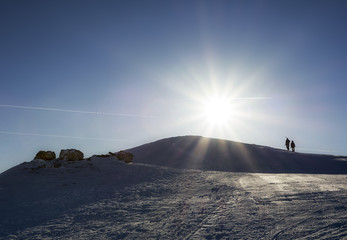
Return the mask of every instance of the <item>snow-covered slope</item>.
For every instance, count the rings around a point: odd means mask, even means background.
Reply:
[[[37,168],[31,163],[24,163],[0,175],[0,239],[347,239],[347,175],[271,174],[239,173],[176,169],[140,164],[126,164],[109,157],[69,163],[61,168]]]
[[[94,158],[87,160],[68,162],[59,168],[38,168],[36,162],[26,162],[11,169],[5,172],[0,175],[0,238],[5,236],[11,233],[42,224],[67,212],[78,207],[100,201],[112,197],[119,189],[145,182],[155,182],[159,179],[169,177],[173,174],[177,174],[175,170],[170,170],[160,167],[154,167],[141,164],[126,164],[117,160],[113,157],[107,158]]]
[[[268,147],[241,143],[224,140],[207,138],[198,136],[185,136],[169,138],[150,143],[127,150],[134,154],[137,162],[171,167],[185,169],[193,169],[223,171],[250,172],[269,173],[326,173],[343,174],[347,173],[347,157],[324,155],[295,153]]]
[[[26,162],[0,174],[0,239],[228,239],[347,239],[347,175],[297,174],[275,174],[210,171],[172,168],[135,162],[141,156],[135,155],[133,165],[119,161],[114,157],[95,157],[79,161],[62,161],[59,168],[45,168],[37,162]],[[146,158],[154,163],[170,162],[181,156],[198,161],[203,154],[218,155],[219,144],[213,143],[210,148],[196,148],[194,141],[187,141],[187,138],[174,138],[147,145],[159,147],[152,159]],[[239,145],[251,151],[250,156],[257,157],[270,164],[272,153],[283,151],[252,145]],[[235,144],[217,140],[207,141],[222,143],[235,155]],[[165,155],[163,142],[173,144],[177,152],[171,150]],[[191,147],[182,149],[177,140],[191,142]],[[195,167],[196,165],[182,166],[183,161],[174,167]],[[208,162],[198,167],[208,169]],[[316,156],[323,159],[330,159],[330,156]],[[282,153],[291,156],[297,156],[291,153]],[[173,159],[172,154],[178,155]],[[283,167],[283,160],[279,166]],[[141,155],[139,151],[135,153]]]

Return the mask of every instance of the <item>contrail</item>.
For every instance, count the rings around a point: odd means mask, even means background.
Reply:
[[[87,137],[69,136],[56,135],[42,134],[31,133],[15,132],[0,131],[0,134],[17,135],[32,136],[47,137],[64,138],[80,139],[89,140],[109,141],[118,141],[127,142],[126,140],[120,139],[99,138]]]
[[[241,97],[237,98],[231,98],[231,100],[270,100],[273,98],[269,97]]]
[[[51,111],[68,112],[73,113],[90,114],[107,115],[123,117],[145,118],[156,118],[156,116],[143,115],[131,114],[114,113],[106,112],[85,111],[81,110],[74,110],[55,108],[35,107],[30,106],[10,105],[0,104],[0,107],[15,108],[23,109],[36,110]]]

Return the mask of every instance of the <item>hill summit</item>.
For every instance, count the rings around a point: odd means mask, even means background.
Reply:
[[[191,169],[221,171],[249,172],[270,173],[312,173],[343,174],[347,173],[347,158],[339,156],[298,153],[269,147],[242,143],[232,141],[196,136],[182,136],[178,137],[173,137],[142,145],[128,150],[135,155],[135,162],[185,169]]]

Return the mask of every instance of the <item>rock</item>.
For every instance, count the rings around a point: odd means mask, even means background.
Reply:
[[[56,159],[56,155],[55,152],[51,151],[39,151],[36,155],[34,159],[41,159],[47,161],[53,160]]]
[[[81,151],[74,149],[63,149],[60,151],[59,158],[59,159],[73,161],[83,160],[84,156],[84,155]]]
[[[125,151],[121,151],[115,154],[118,160],[123,161],[126,163],[132,163],[132,162],[134,155],[131,153]]]
[[[117,153],[115,153],[109,152],[109,155],[112,156],[117,156]]]

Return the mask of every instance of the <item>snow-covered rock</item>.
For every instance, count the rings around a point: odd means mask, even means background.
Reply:
[[[36,155],[34,159],[40,159],[49,161],[50,160],[56,159],[56,155],[55,152],[51,151],[39,151]]]
[[[59,158],[59,159],[73,161],[82,160],[84,158],[84,154],[79,150],[73,149],[63,149],[60,151]]]

